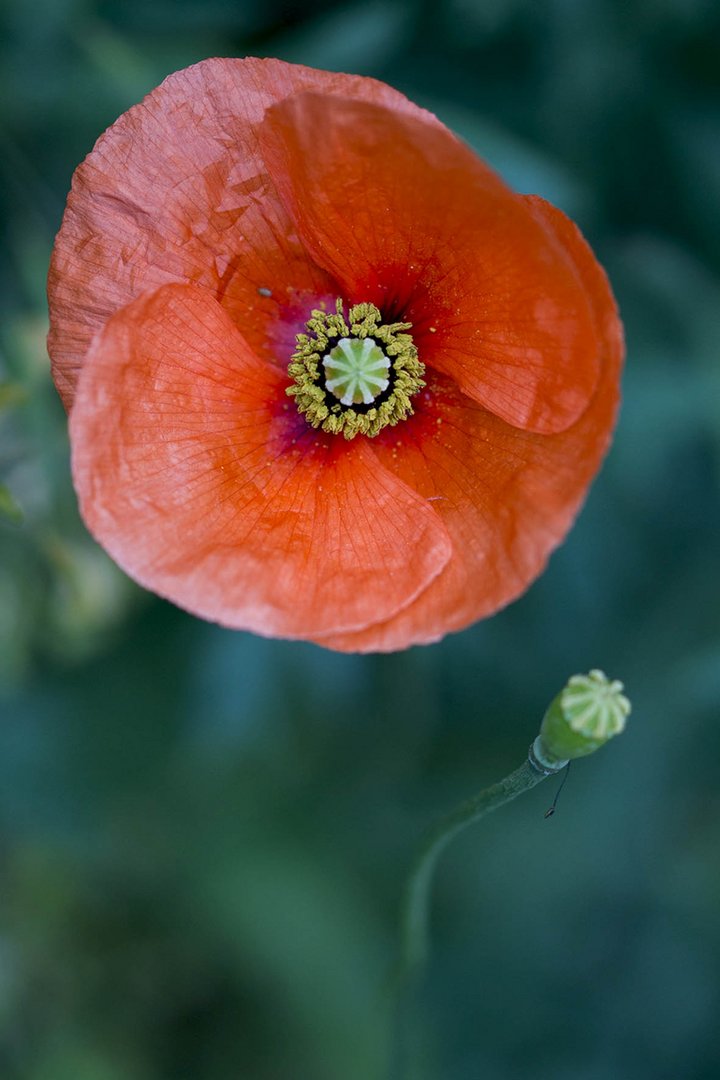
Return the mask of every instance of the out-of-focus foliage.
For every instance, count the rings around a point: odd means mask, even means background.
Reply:
[[[0,1074],[4,1080],[370,1080],[383,1076],[386,1018],[382,988],[392,957],[401,880],[419,831],[435,815],[518,764],[548,702],[573,671],[599,667],[626,682],[635,709],[624,739],[575,768],[553,821],[542,819],[551,792],[535,792],[462,839],[443,861],[436,897],[435,948],[427,994],[429,1074],[460,1080],[711,1080],[720,1061],[720,878],[718,756],[720,752],[720,8],[707,0],[469,0],[348,3],[206,0],[6,0],[0,12],[0,512]],[[572,535],[531,593],[498,617],[429,649],[388,657],[343,657],[305,646],[259,640],[200,623],[135,589],[90,541],[78,520],[70,483],[64,415],[50,383],[45,349],[44,274],[73,169],[105,127],[173,69],[216,55],[265,55],[379,76],[435,110],[519,189],[545,195],[576,216],[609,271],[625,318],[629,345],[625,402],[615,447]]]

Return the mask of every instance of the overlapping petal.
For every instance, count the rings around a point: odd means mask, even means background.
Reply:
[[[542,226],[569,254],[590,300],[597,337],[601,344],[601,378],[590,404],[578,422],[562,433],[546,437],[518,430],[474,404],[446,377],[431,378],[418,414],[389,439],[377,438],[375,448],[381,461],[412,488],[429,499],[446,526],[453,543],[453,555],[443,572],[414,603],[384,624],[353,635],[334,635],[321,643],[334,648],[351,651],[392,650],[437,639],[503,607],[523,591],[542,570],[550,554],[567,533],[609,444],[619,402],[619,377],[624,351],[622,328],[607,278],[577,228],[565,215],[538,197],[527,197],[528,209]]]
[[[50,270],[51,352],[56,383],[70,413],[74,476],[84,518],[97,539],[134,579],[191,611],[226,625],[276,636],[304,638],[341,650],[392,650],[437,639],[501,608],[529,585],[567,531],[609,442],[616,412],[623,347],[621,326],[606,278],[575,226],[541,199],[516,195],[436,119],[381,83],[266,60],[211,60],[176,74],[112,126],[77,172]],[[332,308],[338,295],[347,303],[375,303],[388,321],[408,321],[427,374],[427,387],[414,399],[415,415],[374,438],[349,441],[311,429],[286,396],[288,358],[312,308]]]
[[[200,286],[168,285],[135,301],[113,316],[95,340],[80,379],[70,421],[74,478],[86,524],[115,560],[140,583],[193,612],[229,626],[288,637],[312,637],[356,631],[391,618],[423,592],[448,562],[451,548],[445,527],[429,503],[379,462],[365,439],[349,446],[310,430],[283,396],[286,380],[277,369],[256,357],[224,309]],[[408,558],[407,537],[413,537],[414,553]]]
[[[48,283],[51,320],[49,344],[56,384],[68,409],[72,403],[77,376],[94,333],[119,309],[143,292],[172,281],[204,285],[241,323],[248,342],[271,362],[285,356],[317,295],[337,296],[336,285],[307,253],[275,191],[258,148],[258,128],[268,107],[303,89],[381,103],[399,112],[433,119],[393,89],[372,79],[330,73],[268,59],[211,59],[174,74],[110,127],[75,174],[62,226],[55,245]]]
[[[567,429],[584,411],[597,383],[601,347],[585,291],[565,248],[538,223],[521,197],[516,195],[473,153],[441,125],[373,103],[325,97],[309,92],[291,96],[269,110],[262,128],[261,145],[270,174],[303,243],[314,259],[338,280],[350,301],[366,300],[409,321],[424,362],[451,376],[468,395],[510,424],[531,431],[550,433]]]

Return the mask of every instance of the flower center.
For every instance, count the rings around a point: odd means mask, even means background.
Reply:
[[[390,380],[386,377],[391,366],[388,359],[372,338],[367,337],[363,339],[355,338],[341,338],[333,349],[322,358],[322,365],[325,371],[325,387],[345,406],[356,404],[372,404],[379,395],[388,388]]]
[[[313,310],[306,326],[307,333],[297,334],[296,348],[287,371],[295,382],[285,392],[295,398],[298,409],[313,427],[351,439],[360,433],[374,437],[385,427],[394,425],[413,414],[410,398],[424,386],[424,367],[419,360],[407,323],[384,324],[379,309],[367,303],[353,306],[345,317],[342,300],[337,299],[335,313]]]
[[[587,676],[577,675],[571,677],[561,696],[561,707],[571,729],[587,737],[607,739],[623,731],[627,717],[630,711],[630,703],[622,692],[623,684],[617,680],[610,682],[601,670],[593,669]]]

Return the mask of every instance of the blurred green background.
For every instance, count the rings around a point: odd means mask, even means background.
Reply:
[[[0,1077],[4,1080],[370,1080],[383,1077],[386,1048],[383,983],[394,955],[396,914],[402,879],[420,832],[435,816],[520,763],[546,704],[572,672],[598,666],[625,681],[635,709],[626,736],[574,769],[552,822],[542,817],[554,791],[547,783],[460,839],[440,864],[427,1001],[429,1075],[450,1080],[712,1080],[720,1075],[720,785],[720,498],[720,8],[710,0],[407,0],[304,4],[297,0],[4,0],[0,9],[0,714]],[[623,411],[614,449],[570,538],[530,593],[504,613],[434,647],[381,657],[340,656],[309,646],[262,640],[203,624],[133,587],[91,542],[79,522],[69,478],[65,419],[47,373],[44,277],[73,170],[105,127],[174,69],[216,55],[264,55],[381,77],[438,113],[521,191],[542,193],[576,218],[608,269],[627,324],[628,356]]]

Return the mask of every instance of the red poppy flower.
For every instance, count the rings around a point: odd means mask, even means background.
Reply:
[[[51,352],[55,382],[69,411],[74,479],[84,519],[97,540],[135,580],[198,615],[226,625],[351,651],[391,650],[437,639],[505,606],[529,585],[567,531],[609,443],[617,406],[623,334],[607,279],[574,224],[541,199],[516,195],[437,119],[380,82],[264,60],[210,60],[174,75],[111,126],[76,173],[50,269]]]

